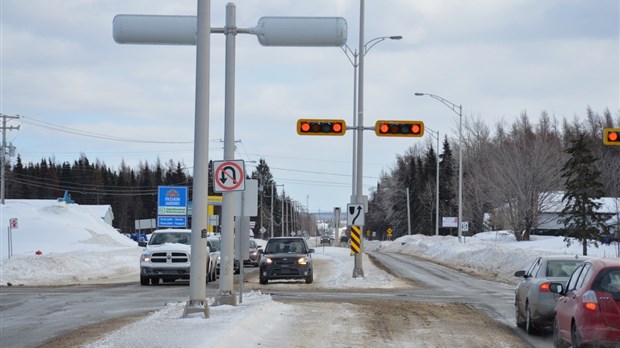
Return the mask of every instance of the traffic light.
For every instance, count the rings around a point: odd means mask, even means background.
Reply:
[[[605,128],[604,131],[604,136],[603,140],[605,145],[609,145],[620,146],[620,128]]]
[[[345,134],[346,130],[346,123],[344,120],[324,119],[299,119],[297,122],[297,133],[300,135],[316,135],[337,136],[341,136]]]
[[[385,136],[408,137],[422,137],[424,133],[424,123],[421,121],[395,120],[380,120],[375,123],[375,132],[377,136]]]

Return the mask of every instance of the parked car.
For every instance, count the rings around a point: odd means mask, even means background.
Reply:
[[[254,267],[258,267],[260,263],[261,255],[260,249],[263,247],[257,244],[255,240],[251,239],[249,241],[249,258],[248,260],[244,260],[244,264],[250,264],[254,266]]]
[[[515,310],[516,324],[530,333],[549,327],[550,328],[553,321],[555,304],[557,300],[560,296],[549,291],[549,286],[551,282],[557,282],[565,284],[571,274],[585,259],[584,257],[564,255],[556,256],[544,256],[536,258],[528,269],[515,272],[515,276],[523,278],[517,285],[515,292]]]
[[[207,244],[209,248],[209,262],[208,281],[215,281],[217,278],[218,272],[217,274],[218,260],[220,259],[220,255],[221,241],[219,237],[207,237]]]
[[[173,282],[178,279],[190,279],[191,247],[191,229],[164,229],[162,230],[156,230],[152,233],[148,243],[140,258],[140,281],[141,285],[158,284],[160,279],[164,282]],[[206,281],[209,281],[210,254],[207,254],[206,277]]]
[[[554,282],[550,284],[550,291],[562,295],[555,307],[555,316],[553,324],[553,339],[555,347],[562,347],[570,345],[574,347],[593,346],[601,346],[620,347],[620,259],[600,259],[588,259],[572,273],[566,285]]]
[[[313,270],[311,253],[313,253],[314,249],[309,248],[305,240],[301,237],[275,237],[269,239],[266,244],[260,264],[260,271],[259,280],[261,284],[267,284],[269,280],[276,279],[304,279],[308,284],[313,282]]]

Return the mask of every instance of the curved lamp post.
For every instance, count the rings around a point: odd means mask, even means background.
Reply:
[[[462,242],[462,199],[463,177],[462,152],[462,105],[457,105],[439,96],[433,94],[416,92],[414,96],[428,96],[439,101],[448,107],[459,116],[459,187],[458,210],[458,236],[459,242]]]
[[[357,49],[353,51],[347,44],[341,47],[341,48],[354,68],[354,88],[353,93],[354,97],[353,102],[353,129],[357,128],[358,124],[357,123],[358,89],[358,66],[359,68],[358,58],[360,54]],[[356,175],[357,165],[356,151],[357,147],[357,132],[353,132],[352,165],[352,196],[356,196],[356,185],[357,179]],[[369,52],[372,47],[385,40],[399,40],[403,37],[399,35],[397,36],[383,36],[374,38],[365,43],[363,47],[363,51],[362,55],[364,56]]]

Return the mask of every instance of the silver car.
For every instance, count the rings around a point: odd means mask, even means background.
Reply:
[[[565,284],[571,274],[586,258],[582,256],[558,255],[556,256],[543,256],[536,259],[527,270],[522,270],[515,272],[514,276],[522,278],[516,287],[515,296],[515,310],[516,324],[530,334],[543,329],[551,327],[554,316],[554,308],[557,300],[560,296],[557,294],[550,292],[549,285],[552,282]]]

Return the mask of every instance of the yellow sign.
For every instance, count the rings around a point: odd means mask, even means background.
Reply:
[[[392,237],[393,231],[391,227],[389,228],[388,228],[386,232],[387,232],[387,236],[390,237]]]
[[[350,242],[351,253],[361,253],[361,234],[360,227],[358,226],[351,226],[351,230],[350,237],[351,237]]]

